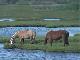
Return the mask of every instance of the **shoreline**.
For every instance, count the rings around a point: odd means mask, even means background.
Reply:
[[[65,46],[64,47],[63,42],[64,41],[60,42],[61,41],[53,42],[53,44],[51,48],[50,44],[45,45],[43,44],[44,38],[45,37],[40,37],[40,36],[36,38],[36,43],[34,44],[30,44],[30,41],[29,40],[25,40],[24,44],[21,46],[19,41],[17,38],[15,45],[12,45],[12,47],[9,43],[9,39],[11,38],[7,37],[4,37],[0,38],[0,42],[4,43],[4,48],[7,49],[11,49],[9,48],[14,49],[15,48],[27,50],[40,50],[54,52],[80,52],[80,42],[79,44],[80,40],[80,34],[77,34],[71,37],[69,37],[69,41],[70,45],[69,46]]]
[[[28,49],[16,48],[4,48],[4,46],[0,48],[5,49],[9,49],[16,50],[16,49],[28,51],[40,51],[52,53],[80,53],[80,51],[50,51],[38,49]],[[4,45],[5,44],[1,43],[0,44]]]
[[[13,26],[7,25],[5,26],[0,26],[0,28],[9,27],[42,27],[49,28],[53,28],[66,27],[80,27],[80,25],[75,25],[65,26],[59,25],[61,26],[56,26],[48,27],[44,25],[15,25]]]
[[[64,51],[50,51],[39,49],[29,49],[17,48],[3,48],[6,49],[18,49],[27,51],[28,50],[32,51],[36,51],[40,50],[38,51],[50,52],[61,53],[80,53],[80,51],[71,51],[73,50],[67,51],[68,50]]]

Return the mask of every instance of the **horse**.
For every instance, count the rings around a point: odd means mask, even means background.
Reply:
[[[67,45],[69,45],[68,36],[69,38],[69,32],[65,30],[52,31],[52,30],[48,32],[47,32],[44,42],[44,44],[50,43],[52,47],[52,44],[53,40],[56,41],[62,39],[64,40],[64,46]]]
[[[14,44],[15,43],[15,39],[18,38],[19,38],[19,39],[21,43],[24,43],[24,39],[30,39],[32,44],[35,42],[36,32],[34,32],[31,30],[20,30],[22,31],[18,31],[13,34],[10,39],[10,44]]]

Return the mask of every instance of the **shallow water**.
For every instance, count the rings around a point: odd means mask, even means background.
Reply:
[[[80,53],[69,53],[55,52],[47,52],[39,50],[28,50],[14,49],[4,49],[3,46],[5,45],[1,44],[0,45],[0,60],[80,60]]]
[[[39,50],[28,50],[14,49],[6,49],[2,48],[5,46],[2,44],[0,44],[0,60],[80,60],[80,53],[69,53],[55,52],[47,52]],[[38,27],[15,27],[17,28],[13,27],[8,27],[4,28],[0,28],[0,36],[13,36],[11,35],[15,33],[14,32],[21,30],[25,30],[29,29],[37,32],[37,35],[41,36],[39,35],[45,36],[48,31],[53,30],[67,30],[70,34],[70,36],[72,36],[77,33],[80,33],[80,27],[73,27],[59,28],[52,28]]]
[[[9,18],[2,18],[1,20],[0,18],[0,22],[4,21],[5,22],[11,22],[15,21],[15,19]]]
[[[80,33],[80,27],[69,27],[57,28],[52,28],[40,27],[6,27],[4,28],[0,28],[0,36],[11,36],[17,31],[24,30],[28,30],[26,29],[31,30],[32,30],[36,32],[37,34],[37,36],[45,36],[48,31],[53,30],[67,30],[68,31],[70,36],[72,36],[78,33]]]
[[[48,20],[46,21],[50,20],[48,21],[53,20],[63,20],[60,18],[46,18],[42,20]]]

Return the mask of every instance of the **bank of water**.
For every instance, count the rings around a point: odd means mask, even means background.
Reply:
[[[39,50],[28,50],[14,49],[6,49],[2,48],[5,46],[2,44],[0,44],[0,60],[80,60],[80,53],[70,53],[56,52],[47,52]]]
[[[40,50],[28,50],[14,49],[6,49],[2,48],[5,46],[2,44],[0,44],[0,60],[80,60],[80,53],[71,53],[57,52],[48,52]],[[0,28],[0,36],[9,36],[7,37],[13,36],[11,35],[15,33],[14,32],[22,30],[27,30],[27,29],[31,30],[36,31],[37,35],[40,36],[45,36],[48,31],[53,30],[67,30],[69,32],[70,36],[72,36],[78,33],[80,33],[80,27],[72,27],[58,28],[52,28],[38,27],[7,27],[3,28]]]
[[[56,28],[52,28],[40,27],[3,27],[5,28],[0,28],[0,36],[12,36],[16,31],[25,30],[32,30],[36,32],[37,36],[45,36],[48,31],[52,30],[56,31],[54,30],[67,30],[68,31],[70,36],[74,36],[75,34],[80,33],[80,27],[68,27]]]

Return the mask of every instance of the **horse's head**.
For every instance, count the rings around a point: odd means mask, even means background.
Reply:
[[[10,42],[10,44],[14,44],[14,39],[15,38],[11,37]]]
[[[12,35],[10,40],[10,44],[14,44],[15,42],[15,38],[17,34],[17,31],[16,33]]]

